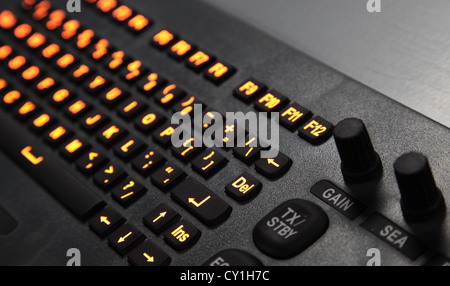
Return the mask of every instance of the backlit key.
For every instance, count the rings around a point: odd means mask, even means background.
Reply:
[[[89,146],[89,144],[85,142],[85,141],[78,138],[74,138],[71,140],[69,140],[67,144],[63,145],[61,149],[61,153],[65,158],[69,160],[73,160],[77,158],[87,150]]]
[[[129,178],[124,181],[115,187],[111,190],[111,194],[114,200],[115,200],[124,207],[126,207],[130,205],[145,194],[147,190],[144,186],[132,178]]]
[[[142,31],[147,27],[150,25],[150,21],[144,16],[140,14],[138,14],[131,18],[128,22],[128,26],[130,30],[136,33],[138,33]]]
[[[245,81],[238,87],[233,90],[233,94],[239,99],[246,103],[250,103],[251,102],[263,92],[268,88],[265,85],[258,81],[253,78],[249,78],[249,79]]]
[[[180,41],[174,43],[168,50],[168,54],[173,58],[179,61],[180,61],[193,52],[195,48],[195,46],[190,43],[189,43],[184,40],[180,40]]]
[[[318,145],[323,143],[331,137],[332,133],[334,127],[332,123],[331,123],[319,116],[316,116],[306,122],[299,128],[298,135],[303,139],[314,145]]]
[[[205,71],[205,77],[210,81],[218,85],[222,83],[233,75],[236,71],[236,69],[230,65],[221,61],[222,62],[217,62],[207,69]]]
[[[113,163],[109,163],[98,171],[98,172],[94,174],[93,178],[95,183],[102,189],[106,191],[108,190],[121,181],[126,175],[126,174],[122,168],[121,168],[117,165]]]
[[[123,160],[127,161],[134,157],[135,156],[141,151],[145,148],[145,144],[139,139],[131,136],[128,136],[116,144],[115,148],[114,146],[114,151],[117,156]]]
[[[257,110],[264,112],[275,112],[279,110],[289,102],[289,99],[283,95],[276,91],[273,90],[263,95],[255,101],[254,105]]]
[[[151,44],[159,49],[163,49],[169,46],[169,44],[175,40],[176,36],[172,33],[167,30],[161,30],[161,31],[154,35],[151,41]]]
[[[48,144],[54,147],[58,146],[64,142],[69,138],[71,137],[72,133],[72,132],[65,127],[61,125],[57,125],[48,130],[45,135],[44,139]]]
[[[84,154],[76,161],[76,165],[79,170],[83,173],[87,175],[91,175],[97,171],[102,167],[108,162],[108,159],[100,152],[92,149]]]
[[[211,62],[215,60],[215,57],[208,53],[204,51],[199,50],[197,51],[191,55],[189,57],[186,63],[186,66],[192,70],[196,72],[199,72],[209,66]]]

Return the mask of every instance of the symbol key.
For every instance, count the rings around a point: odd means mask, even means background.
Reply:
[[[266,177],[272,180],[278,179],[286,173],[290,168],[292,164],[292,160],[283,153],[279,152],[278,155],[272,158],[261,158],[256,161],[255,166],[256,171],[260,173]]]
[[[150,240],[146,240],[131,251],[128,255],[128,260],[131,265],[136,266],[166,266],[170,264],[171,260],[170,256],[169,256],[157,246],[152,242]]]
[[[95,215],[88,221],[90,227],[99,237],[104,238],[108,235],[118,227],[125,222],[125,219],[115,210],[109,207],[106,207],[100,211]]]
[[[154,209],[143,218],[144,224],[151,229],[154,233],[159,234],[163,232],[168,227],[173,223],[182,217],[172,208],[165,203],[161,203]]]
[[[224,221],[231,214],[231,207],[223,200],[196,180],[192,178],[188,178],[174,188],[171,192],[171,197],[195,216],[204,223],[209,226],[214,226]]]

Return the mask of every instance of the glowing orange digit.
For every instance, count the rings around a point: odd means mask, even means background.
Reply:
[[[40,69],[39,68],[35,66],[31,66],[22,73],[22,78],[26,80],[32,80],[36,78],[40,73]]]
[[[52,31],[60,27],[65,19],[66,18],[66,14],[65,11],[61,10],[55,10],[49,14],[49,19],[46,24],[46,27],[47,29]]]
[[[127,80],[131,80],[131,79],[135,78],[141,74],[140,69],[142,65],[141,61],[136,60],[128,65],[127,68],[129,72],[125,77]]]
[[[0,27],[6,30],[8,30],[12,28],[16,25],[17,21],[17,19],[15,15],[10,11],[9,10],[5,10],[0,13]]]
[[[125,54],[123,51],[116,51],[118,52],[114,52],[112,55],[113,60],[109,63],[109,68],[112,69],[116,69],[122,65]]]
[[[134,16],[133,18],[128,21],[128,26],[134,30],[136,31],[140,31],[144,29],[145,27],[149,25],[149,20],[145,17],[144,16],[139,14],[139,15]]]
[[[159,77],[157,73],[151,73],[147,78],[148,82],[143,86],[143,90],[148,91],[149,91],[154,88],[157,84],[158,77]]]
[[[49,115],[44,113],[45,114],[42,114],[33,121],[33,125],[39,128],[39,127],[43,127],[45,124],[49,123],[51,119]]]
[[[13,90],[9,92],[3,97],[3,102],[7,104],[12,104],[21,98],[21,94],[20,92],[16,90]]]
[[[96,60],[98,60],[102,58],[108,53],[109,41],[105,39],[101,39],[96,43],[95,47],[95,51],[92,54],[92,58]]]
[[[36,49],[40,47],[45,44],[47,40],[45,36],[38,32],[37,32],[28,38],[27,43],[28,46],[33,49]]]
[[[94,89],[104,84],[105,84],[106,80],[101,76],[96,76],[96,78],[89,84],[89,88],[92,89]]]
[[[112,16],[117,20],[121,22],[125,21],[131,17],[133,13],[133,11],[128,7],[124,5],[121,5],[112,12]]]
[[[112,89],[108,92],[107,91],[106,98],[107,100],[111,101],[117,98],[118,97],[122,94],[122,90],[116,87]]]
[[[79,49],[83,49],[90,45],[94,36],[94,32],[92,30],[88,29],[79,34],[78,37],[77,46]]]
[[[61,89],[57,91],[53,94],[53,101],[58,103],[63,101],[68,98],[68,97],[70,94],[68,90],[66,89]]]
[[[51,4],[49,1],[45,0],[43,1],[42,1],[35,6],[35,10],[32,15],[32,18],[37,21],[39,21],[48,16],[50,8],[51,8]]]
[[[86,108],[86,103],[81,100],[78,100],[78,101],[72,104],[68,109],[71,113],[75,115],[79,113],[81,111]]]
[[[16,38],[20,39],[24,39],[26,37],[31,33],[32,29],[30,25],[26,24],[22,24],[18,26],[14,29],[14,34]]]
[[[51,44],[42,50],[42,54],[45,58],[50,59],[56,55],[56,54],[60,52],[60,48],[57,44],[53,43]]]
[[[80,24],[78,20],[69,20],[62,26],[63,30],[61,34],[61,37],[66,40],[68,40],[75,36],[77,32],[80,27]]]

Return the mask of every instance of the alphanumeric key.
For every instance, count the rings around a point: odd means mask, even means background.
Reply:
[[[142,114],[135,119],[134,122],[135,125],[138,130],[145,134],[148,134],[154,130],[166,121],[166,117],[160,113],[156,111],[148,109],[146,111],[142,112]]]
[[[82,172],[87,175],[92,175],[108,162],[108,158],[100,152],[96,150],[92,149],[90,151],[84,154],[76,161],[76,165],[78,169]]]
[[[214,149],[207,149],[193,160],[191,164],[194,171],[195,171],[204,177],[209,178],[225,167],[228,162],[228,160]]]
[[[114,163],[109,163],[98,171],[98,172],[94,174],[93,178],[95,183],[102,189],[106,191],[110,189],[115,185],[121,181],[126,175],[126,174],[123,169],[116,164]]]
[[[107,147],[111,147],[113,145],[125,136],[128,132],[122,127],[116,124],[110,123],[105,127],[101,128],[99,132],[97,134],[97,139],[98,139],[100,143]]]
[[[262,149],[261,145],[257,136],[250,134],[251,135],[247,135],[245,142],[243,142],[242,146],[237,146],[233,148],[233,155],[239,159],[240,160],[247,164],[250,164],[254,162],[260,156],[260,152]]]
[[[169,162],[168,162],[156,171],[151,175],[151,180],[153,184],[163,191],[166,191],[172,187],[176,184],[186,176],[185,172],[179,167]]]
[[[135,156],[146,147],[144,143],[139,139],[133,136],[127,136],[116,144],[113,150],[116,155],[120,158],[125,161],[129,160]]]
[[[159,167],[160,165],[166,161],[166,158],[158,151],[152,148],[148,148],[143,152],[142,152],[134,158],[131,162],[133,169],[143,176],[145,176],[149,175],[152,170],[154,170]]]
[[[130,205],[145,194],[147,190],[144,186],[132,178],[130,178],[125,180],[112,189],[111,192],[113,199],[123,206],[126,207]]]

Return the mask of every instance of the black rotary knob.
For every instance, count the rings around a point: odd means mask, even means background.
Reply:
[[[436,185],[427,157],[420,153],[412,152],[403,155],[397,159],[394,165],[394,169],[398,185],[401,195],[401,207],[405,220],[412,222],[418,222],[427,220],[445,210],[445,203],[441,192]]]
[[[362,183],[371,180],[375,178],[379,178],[382,172],[382,164],[379,156],[375,151],[365,125],[362,120],[355,118],[349,118],[341,121],[335,126],[333,133],[334,138],[341,160],[341,169],[344,179],[348,183]]]

